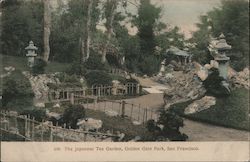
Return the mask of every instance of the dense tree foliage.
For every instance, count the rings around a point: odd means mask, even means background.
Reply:
[[[228,44],[232,45],[232,49],[230,54],[232,66],[238,70],[239,70],[250,64],[249,63],[249,2],[245,0],[237,0],[239,1],[231,0],[222,1],[221,8],[216,8],[200,18],[200,23],[196,24],[199,30],[193,34],[192,42],[197,44],[193,51],[197,60],[203,63],[205,63],[209,60],[208,55],[207,47],[210,39],[210,35],[214,37],[218,37],[222,32],[226,37],[226,41],[227,39]]]
[[[77,127],[77,123],[79,119],[83,119],[85,116],[85,108],[81,105],[69,105],[68,108],[66,108],[63,114],[63,122],[66,123],[67,128],[71,127],[72,129],[76,129]]]
[[[0,37],[2,53],[9,55],[24,56],[26,52],[25,52],[24,48],[29,45],[27,44],[31,39],[39,48],[38,54],[43,51],[43,30],[42,26],[43,18],[43,4],[39,1],[25,1],[13,0],[9,0],[1,3],[1,8],[2,12],[1,19],[1,39]]]
[[[159,118],[157,122],[153,120],[148,120],[146,128],[147,126],[148,131],[153,133],[155,135],[152,137],[156,138],[152,140],[164,140],[179,141],[183,141],[187,140],[188,136],[186,134],[182,134],[180,131],[180,127],[182,127],[184,126],[183,119],[176,114],[172,111],[168,110],[162,110]]]
[[[21,112],[25,109],[27,109],[32,108],[33,102],[33,94],[34,96],[29,80],[19,71],[15,71],[9,76],[4,78],[3,81],[3,87],[2,92],[3,90],[2,99],[2,106],[11,110],[13,110]]]

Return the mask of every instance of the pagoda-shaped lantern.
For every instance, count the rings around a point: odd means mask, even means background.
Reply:
[[[211,53],[214,58],[214,60],[218,62],[218,65],[219,75],[225,79],[226,80],[227,80],[228,74],[228,70],[230,58],[226,56],[226,52],[231,49],[231,46],[227,44],[224,34],[221,34],[217,40],[215,40],[210,44],[209,49]]]
[[[35,46],[34,45],[33,41],[30,41],[29,44],[30,45],[26,47],[25,50],[27,50],[27,54],[26,55],[28,59],[28,65],[29,67],[33,67],[34,65],[35,57],[37,56],[36,51],[38,48]]]

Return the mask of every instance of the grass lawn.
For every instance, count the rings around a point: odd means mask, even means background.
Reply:
[[[12,66],[16,68],[16,70],[26,71],[30,69],[29,68],[27,65],[27,58],[25,57],[10,56],[6,55],[0,55],[1,64],[0,65],[1,70],[0,73],[3,73],[3,68],[7,66]],[[45,69],[45,71],[46,73],[61,72],[65,71],[70,65],[66,63],[50,62],[49,62]]]
[[[190,119],[217,125],[239,129],[248,130],[250,130],[249,125],[249,91],[246,89],[242,88],[238,88],[233,90],[230,96],[216,99],[216,105],[215,105],[210,108],[200,112],[194,114],[186,115],[184,114],[184,110],[192,101],[176,104],[171,106],[171,109],[175,111],[178,114],[182,116]]]

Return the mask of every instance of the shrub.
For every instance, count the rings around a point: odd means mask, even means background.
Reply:
[[[179,130],[179,128],[184,126],[183,121],[184,120],[173,112],[168,110],[162,110],[159,118],[157,122],[156,122],[153,120],[149,120],[147,123],[147,127],[148,131],[153,133],[154,135],[155,140],[164,140],[179,141],[183,141],[187,140],[188,136],[186,134],[182,134]],[[162,128],[161,128],[157,125],[161,125],[164,127]]]
[[[47,64],[43,59],[39,58],[37,59],[35,59],[34,66],[32,68],[32,73],[35,75],[39,74],[43,74],[45,72],[45,68]]]
[[[155,57],[157,56],[147,56],[147,58],[146,56],[140,64],[139,62],[139,68],[142,73],[151,76],[154,74],[158,73],[160,68],[160,60]]]
[[[77,75],[82,76],[86,74],[86,69],[85,65],[79,63],[73,62],[75,63],[72,63],[70,67],[66,72],[67,74],[72,75]]]
[[[208,75],[207,79],[203,82],[204,87],[206,88],[207,92],[213,94],[211,95],[220,96],[224,96],[229,94],[226,88],[222,86],[222,81],[224,81],[224,78],[223,78],[219,76],[219,72],[218,69],[214,68],[211,69],[212,72]]]
[[[84,65],[86,69],[93,70],[106,70],[104,71],[108,70],[109,67],[108,67],[107,63],[103,64],[101,61],[101,57],[99,55],[93,54],[94,55],[90,55],[89,59],[87,61]]]
[[[92,71],[88,73],[85,76],[86,79],[88,84],[89,85],[91,86],[95,84],[110,85],[112,82],[112,77],[107,73],[103,71]]]
[[[31,87],[30,83],[27,78],[24,77],[20,71],[15,71],[9,76],[4,78],[3,81],[3,96],[2,101],[3,107],[18,111],[20,111],[23,109],[27,109],[33,106],[33,98],[34,94]]]
[[[25,111],[21,112],[21,115],[30,115],[31,119],[32,118],[34,117],[36,121],[43,122],[41,121],[46,119],[46,114],[45,110],[37,109],[33,109],[31,110],[23,110]]]
[[[65,110],[63,114],[63,122],[66,123],[67,128],[72,127],[70,128],[76,129],[77,127],[77,123],[78,119],[81,119],[85,117],[85,108],[81,105],[69,105]]]

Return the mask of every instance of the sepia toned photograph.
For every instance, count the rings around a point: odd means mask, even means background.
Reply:
[[[249,121],[250,117],[249,104],[249,0],[243,0],[1,0],[0,19],[0,35],[1,49],[0,53],[1,67],[0,71],[1,81],[0,116],[1,142],[20,142],[24,143],[35,142],[171,142],[179,141],[186,142],[249,141]],[[129,151],[137,148],[131,147]]]

